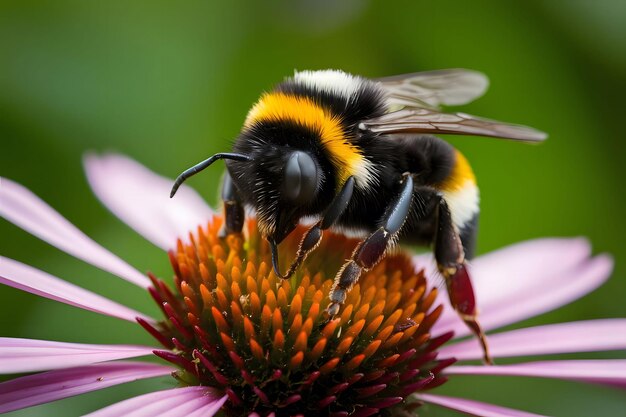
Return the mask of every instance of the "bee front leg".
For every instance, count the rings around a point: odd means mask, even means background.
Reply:
[[[346,181],[325,212],[321,220],[309,229],[304,235],[301,241],[297,252],[296,257],[285,274],[281,275],[278,269],[276,255],[272,258],[274,269],[276,274],[283,279],[289,278],[302,263],[307,258],[308,254],[317,248],[321,242],[324,230],[328,229],[336,222],[347,207],[352,196],[355,182],[354,177],[349,177]]]
[[[225,219],[223,228],[220,231],[219,236],[223,238],[230,234],[237,233],[241,233],[245,220],[245,213],[243,204],[239,195],[239,193],[232,181],[230,174],[226,171],[223,178],[221,195],[223,202]]]
[[[413,180],[410,175],[406,175],[401,191],[396,198],[388,207],[383,217],[381,226],[357,246],[352,255],[351,259],[346,262],[337,274],[329,295],[330,303],[326,310],[330,317],[337,315],[348,294],[363,272],[367,271],[377,264],[383,257],[392,238],[398,233],[405,221],[410,211],[413,192]]]
[[[445,279],[449,297],[452,306],[470,329],[478,338],[483,350],[485,363],[492,364],[485,335],[477,319],[477,312],[474,292],[465,261],[465,255],[459,233],[452,220],[451,213],[445,200],[441,199],[438,207],[437,226],[434,248],[435,256],[439,270]]]

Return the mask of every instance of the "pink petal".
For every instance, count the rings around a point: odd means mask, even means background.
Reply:
[[[552,277],[579,264],[591,255],[591,248],[589,242],[584,238],[543,238],[516,243],[478,257],[469,262],[472,268],[474,287],[482,302],[488,302],[499,299],[503,293],[525,290],[530,286],[534,287],[538,283],[542,283],[544,279]],[[414,262],[418,268],[424,268],[427,275],[437,274],[437,268],[431,253],[414,256]]]
[[[457,411],[463,412],[473,416],[488,417],[543,417],[540,415],[502,407],[491,404],[466,399],[428,394],[418,394],[417,397],[423,401]]]
[[[461,365],[448,367],[443,371],[448,375],[490,375],[521,376],[551,378],[555,378],[610,385],[626,389],[626,360],[558,360],[554,361],[532,362],[519,364],[498,366],[465,366]]]
[[[136,380],[160,376],[168,375],[175,369],[170,366],[139,362],[112,362],[58,370],[26,376],[0,383],[0,414],[85,393]]]
[[[186,417],[199,417],[212,416],[218,413],[227,399],[227,396],[224,396],[218,401],[213,402],[202,406],[195,411],[190,413],[188,413]],[[270,414],[268,417],[272,417]]]
[[[491,355],[496,358],[501,357],[507,357],[565,353],[617,350],[626,349],[626,319],[605,319],[563,323],[527,328],[489,335],[488,340]],[[459,360],[475,360],[482,359],[482,351],[476,339],[472,338],[456,343],[442,346],[439,350],[441,355],[447,357],[452,356]]]
[[[470,262],[470,271],[476,294],[479,309],[484,312],[485,307],[506,297],[522,292],[534,291],[546,282],[551,282],[565,272],[580,264],[590,256],[591,250],[588,240],[581,238],[565,239],[555,238],[545,238],[532,240],[514,244],[479,257]],[[441,291],[439,301],[447,306],[438,324],[448,327],[453,324],[462,327],[455,313],[449,306],[447,295],[445,291]],[[414,262],[419,268],[424,268],[428,276],[439,276],[432,254],[414,256]],[[435,283],[441,282],[444,288],[442,281],[430,279]]]
[[[199,417],[212,416],[218,413],[226,401],[226,399],[223,401],[217,401],[212,404],[206,405],[186,415],[186,417]],[[274,417],[276,416],[269,415],[266,417]]]
[[[133,417],[186,417],[191,414],[209,417],[217,413],[228,397],[219,393],[212,388],[197,386],[187,387],[155,392],[132,398],[97,411],[86,416],[93,417],[116,417],[120,416]]]
[[[4,218],[52,245],[82,260],[120,277],[141,287],[147,288],[151,284],[149,279],[115,255],[92,240],[52,208],[27,189],[12,181],[2,177],[0,191],[0,215]]]
[[[70,343],[40,340],[9,338],[0,338],[0,373],[8,374],[15,373],[34,372],[79,366],[119,359],[151,355],[154,348],[145,346],[129,345],[103,345]]]
[[[158,175],[131,159],[116,154],[109,154],[104,156],[86,155],[84,162],[88,180],[94,192],[107,208],[143,236],[162,249],[167,250],[175,248],[178,237],[185,239],[190,231],[195,231],[199,225],[205,225],[212,217],[212,211],[200,196],[189,187],[183,185],[174,198],[170,199],[169,194],[174,181]]]
[[[550,280],[564,272],[570,270],[579,265],[591,256],[591,248],[589,242],[583,238],[560,239],[555,237],[528,241],[509,246],[482,256],[471,262],[481,301],[488,304],[501,300],[503,294],[525,292],[529,290],[536,291],[546,280]]]
[[[82,288],[62,280],[40,270],[8,258],[0,257],[0,283],[37,295],[87,310],[134,322],[137,316],[154,323],[154,320],[136,311]]]
[[[557,308],[578,299],[599,287],[608,279],[613,269],[613,259],[607,255],[599,255],[589,260],[558,277],[546,284],[524,293],[512,294],[485,307],[482,314],[482,321],[486,330],[498,328],[508,324],[517,322]]]
[[[488,269],[484,263],[475,262],[470,271],[475,282],[480,323],[486,331],[494,329],[532,317],[559,307],[579,298],[595,289],[606,281],[613,268],[613,260],[607,255],[600,255],[593,258],[583,259],[572,265],[572,258],[583,256],[584,252],[582,241],[577,239],[568,241],[563,240],[565,251],[553,249],[551,254],[546,253],[553,264],[558,264],[564,267],[559,273],[552,267],[548,268],[551,272],[547,275],[538,270],[532,265],[533,257],[529,255],[528,275],[520,275],[521,270],[517,269],[510,273],[507,265],[498,265],[490,261]],[[440,332],[453,330],[456,337],[467,335],[469,331],[452,310],[448,308],[448,313],[440,318],[434,327]],[[501,280],[511,283],[511,289],[502,288],[498,297],[491,289],[485,289],[499,276]],[[529,250],[526,246],[520,256]],[[514,254],[507,250],[513,260]],[[442,298],[438,300],[449,306]],[[538,245],[539,250],[546,245]],[[497,257],[502,261],[502,253]],[[535,261],[539,258],[535,256]]]

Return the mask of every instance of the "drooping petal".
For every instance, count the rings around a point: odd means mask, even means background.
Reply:
[[[534,292],[539,287],[548,283],[560,286],[559,276],[563,280],[563,273],[583,263],[592,254],[589,242],[583,238],[544,238],[517,243],[481,256],[471,261],[469,269],[473,284],[479,309],[484,315],[486,307],[504,298],[521,293]],[[439,293],[438,301],[446,306],[437,324],[443,329],[449,330],[453,327],[467,335],[466,329],[450,306],[445,290]],[[417,267],[423,269],[433,285],[443,285],[443,278],[438,280],[431,277],[440,277],[432,254],[423,254],[414,257],[414,262]]]
[[[597,288],[607,280],[613,268],[613,259],[607,255],[599,255],[593,258],[583,260],[577,264],[550,276],[542,276],[542,280],[537,280],[535,275],[516,276],[512,277],[508,275],[506,265],[501,265],[499,270],[501,278],[512,282],[516,279],[529,281],[527,285],[520,287],[517,281],[515,285],[516,291],[504,290],[499,297],[482,296],[485,287],[483,283],[476,289],[480,323],[485,330],[491,330],[532,317],[562,306],[583,296]],[[457,338],[469,334],[469,330],[452,311],[440,318],[435,327],[440,332],[454,331]],[[470,271],[475,281],[484,282],[479,277],[484,276],[484,269],[472,267]],[[562,261],[560,257],[556,256],[552,260],[557,263]]]
[[[544,279],[554,276],[565,270],[577,265],[590,256],[592,247],[586,238],[547,238],[535,239],[513,244],[478,257],[469,261],[472,267],[474,286],[484,302],[499,298],[503,293],[524,290],[529,287],[534,287]],[[425,268],[427,274],[436,272],[437,268],[431,253],[414,256],[414,263],[420,268]]]
[[[464,365],[452,366],[445,369],[444,373],[448,375],[494,375],[554,378],[609,385],[617,387],[626,388],[626,360],[560,360],[554,361],[529,362],[518,364],[497,366],[482,366]]]
[[[516,244],[491,252],[472,261],[472,270],[475,276],[475,282],[482,302],[489,303],[499,300],[505,294],[521,292],[534,291],[548,280],[561,275],[563,271],[568,271],[577,266],[590,257],[591,253],[591,246],[586,238],[545,238],[527,241]]]
[[[494,329],[532,317],[559,307],[578,299],[599,287],[608,279],[613,268],[613,261],[611,257],[606,255],[599,255],[574,268],[553,280],[550,285],[543,285],[525,293],[513,294],[496,302],[490,303],[483,311],[481,320],[486,330]],[[559,285],[554,286],[557,281]]]
[[[191,414],[209,417],[217,413],[228,397],[219,393],[212,388],[198,386],[187,387],[155,392],[132,398],[110,406],[87,415],[87,417],[115,417],[119,416],[136,417],[186,417]]]
[[[45,371],[114,360],[151,355],[154,347],[131,345],[102,345],[70,343],[42,340],[11,338],[0,338],[0,373],[6,374]]]
[[[186,238],[190,231],[195,231],[197,226],[206,224],[212,217],[212,211],[200,196],[192,188],[182,185],[174,198],[170,199],[169,194],[174,181],[158,175],[131,159],[116,154],[109,154],[103,156],[89,155],[85,157],[84,163],[89,183],[97,196],[112,212],[140,234],[160,248],[167,250],[174,249],[178,238]]]
[[[603,319],[547,325],[515,330],[496,334],[489,335],[488,339],[491,356],[495,358],[502,357],[524,356],[579,352],[604,351],[626,349],[626,319]],[[477,340],[472,338],[456,343],[442,346],[439,350],[441,355],[445,357],[453,356],[458,360],[477,360],[482,359],[483,352]]]
[[[477,401],[459,398],[428,394],[420,394],[415,396],[426,402],[474,416],[485,417],[544,417],[540,415],[494,405]]]
[[[134,322],[137,316],[153,323],[152,318],[120,304],[37,269],[14,260],[0,256],[0,283],[12,287],[37,295],[87,310]]]
[[[141,287],[146,288],[151,284],[148,278],[115,255],[95,242],[34,194],[24,187],[5,178],[1,178],[0,193],[0,215],[9,221],[54,246],[66,252],[105,271],[109,272]]]
[[[57,370],[25,376],[0,383],[0,414],[85,393],[136,380],[160,376],[168,375],[175,369],[166,365],[138,362],[112,362]]]

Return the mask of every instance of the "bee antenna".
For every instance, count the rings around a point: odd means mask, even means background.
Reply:
[[[227,159],[239,161],[249,161],[253,159],[250,156],[242,154],[234,153],[218,153],[203,161],[195,165],[184,171],[177,177],[173,186],[170,193],[170,199],[174,196],[180,186],[185,180],[203,170],[214,162],[219,159]]]

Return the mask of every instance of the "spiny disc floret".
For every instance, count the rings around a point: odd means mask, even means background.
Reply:
[[[190,244],[178,243],[178,250],[169,254],[175,275],[173,292],[163,281],[151,276],[154,284],[150,291],[166,318],[155,327],[145,322],[139,322],[168,349],[154,353],[179,366],[181,370],[174,374],[185,385],[203,385],[218,388],[229,396],[225,409],[229,415],[268,414],[273,411],[275,415],[364,416],[378,414],[393,407],[416,407],[405,400],[410,393],[437,386],[446,380],[438,373],[454,360],[437,360],[436,348],[449,339],[451,333],[432,339],[429,331],[441,312],[441,306],[433,307],[437,291],[428,289],[423,274],[415,270],[409,258],[401,254],[389,256],[361,278],[349,295],[340,313],[332,320],[324,313],[333,276],[358,242],[339,235],[331,235],[289,280],[282,281],[271,272],[269,247],[259,235],[254,220],[247,223],[247,240],[241,235],[231,235],[224,239],[218,237],[221,219],[216,216],[206,229],[201,228],[189,237]],[[286,261],[296,255],[299,229],[281,245]]]

